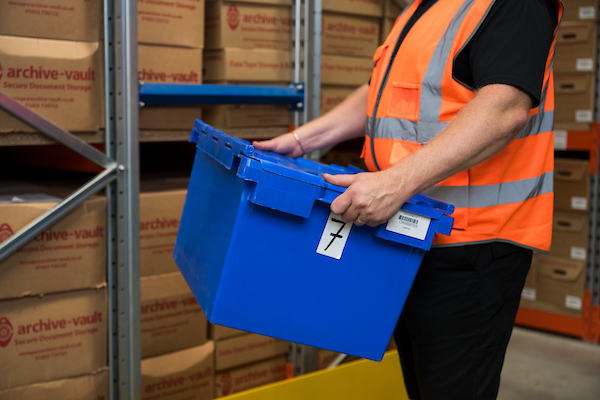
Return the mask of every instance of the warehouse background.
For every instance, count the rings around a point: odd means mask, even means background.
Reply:
[[[286,106],[214,105],[208,106],[141,106],[139,111],[140,169],[139,218],[141,353],[142,399],[212,399],[285,379],[289,345],[285,341],[209,324],[171,257],[183,206],[194,149],[186,140],[196,117],[237,137],[260,140],[287,132],[294,114]],[[0,263],[0,399],[29,398],[92,399],[109,398],[109,352],[107,253],[108,227],[107,198],[100,193],[84,201],[77,209]],[[597,0],[565,0],[566,11],[558,36],[555,64],[556,124],[556,152],[554,240],[550,255],[536,254],[524,293],[519,323],[528,327],[535,318],[535,327],[599,342],[600,313],[592,301],[594,280],[590,281],[590,210],[597,167],[598,128],[595,107],[597,80]],[[292,80],[292,0],[182,0],[176,1],[138,0],[138,78],[141,83],[256,85],[288,86]],[[0,91],[104,152],[110,144],[105,142],[105,89],[103,0],[34,0],[0,2]],[[0,108],[0,243],[47,211],[100,170],[96,165],[66,149]],[[327,113],[370,78],[373,52],[390,30],[401,9],[391,0],[323,0],[319,112]],[[346,142],[322,155],[321,162],[365,167],[359,157],[362,140]],[[325,368],[338,354],[321,349],[317,353],[317,369]]]

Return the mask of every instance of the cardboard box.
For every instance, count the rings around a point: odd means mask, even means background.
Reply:
[[[139,130],[189,130],[193,124],[195,119],[202,119],[203,112],[201,106],[143,106],[139,112]]]
[[[373,63],[371,58],[363,58],[346,56],[326,55],[321,55],[321,84],[326,85],[349,86],[356,87],[369,82],[371,76]]]
[[[42,399],[49,400],[109,400],[109,371],[107,366],[96,371],[92,374],[77,377],[32,384],[25,386],[21,386],[4,390],[0,390],[0,400],[38,400]]]
[[[292,4],[292,0],[235,0],[235,3],[240,4],[244,4],[248,3],[255,4],[278,5],[281,6],[291,6]],[[206,0],[207,5],[210,3],[218,2],[222,0]]]
[[[555,58],[553,67],[555,73],[577,73],[581,72],[593,74],[596,68],[596,56],[597,30],[595,22],[562,22],[557,37],[557,44],[555,50]]]
[[[317,370],[319,370],[327,368],[340,354],[340,353],[328,350],[322,349],[318,349],[317,352]]]
[[[43,1],[0,1],[0,35],[67,40],[74,41],[98,42],[101,38],[102,14],[102,0],[45,0]]]
[[[204,20],[204,0],[153,1],[149,0],[137,0],[138,24],[138,43],[202,48],[204,45],[204,30],[201,25]]]
[[[183,48],[140,44],[138,47],[138,79],[143,82],[164,83],[198,84],[202,82],[202,49],[194,48]]]
[[[284,356],[238,368],[233,369],[216,374],[215,379],[215,397],[221,397],[240,392],[286,379],[286,371],[287,357]]]
[[[187,189],[172,185],[161,179],[156,180],[146,180],[141,182],[140,205],[140,276],[147,276],[180,271],[173,258],[174,245],[177,234],[185,200]]]
[[[555,116],[556,128],[562,129],[583,130],[590,130],[588,129],[576,129],[581,128],[589,127],[594,118],[594,114],[595,80],[594,75],[582,74],[571,74],[567,75],[555,74]]]
[[[67,131],[96,131],[104,125],[104,102],[103,85],[102,48],[100,42],[84,42],[0,36],[0,87],[1,91]],[[36,129],[4,111],[0,109],[0,132],[35,132]]]
[[[564,6],[563,19],[563,23],[567,21],[588,20],[592,21],[596,20],[597,15],[598,3],[596,0],[562,0]]]
[[[351,94],[359,87],[333,86],[321,86],[320,99],[320,115],[323,115],[330,111],[340,104]]]
[[[207,341],[207,321],[205,316],[180,272],[175,273],[141,277],[141,357],[146,358],[179,350],[200,345]]]
[[[285,341],[256,334],[247,334],[219,341],[215,343],[215,370],[220,371],[274,357],[288,353],[289,344]]]
[[[252,127],[285,126],[291,123],[291,112],[288,106],[264,106],[242,105],[219,105],[217,106],[203,106],[203,121],[210,125],[221,129],[228,128]]]
[[[554,185],[554,191],[555,195],[554,204],[554,209],[559,210],[582,213],[587,215],[589,210],[588,200],[590,196],[590,188],[589,161],[563,158],[555,158]]]
[[[203,345],[184,350],[142,360],[141,365],[142,400],[168,399],[173,400],[209,400],[213,398],[214,392],[214,361],[213,357],[214,347],[213,342],[208,342]]]
[[[0,263],[0,299],[12,298],[103,286],[106,281],[106,240],[107,206],[105,197],[95,196],[90,198],[54,225],[37,236],[6,259]],[[38,217],[56,205],[60,199],[46,195],[34,194],[35,195],[0,196],[0,242],[10,237]],[[14,203],[2,203],[12,199],[20,202]]]
[[[586,276],[586,262],[552,256],[536,253],[533,262],[537,264],[538,275],[537,280],[537,302],[546,304],[563,313],[579,316],[582,316],[583,300],[583,294],[585,286]]]
[[[291,8],[225,1],[215,1],[207,4],[206,13],[206,49],[217,49],[230,47],[247,48],[261,48],[277,50],[291,50]]]
[[[400,15],[404,8],[395,0],[383,0],[383,18],[388,18],[395,19]],[[399,0],[404,3],[411,3],[412,1]]]
[[[379,20],[375,18],[346,15],[328,12],[324,12],[322,19],[322,27],[321,48],[323,54],[344,55],[363,57],[372,57],[379,44],[380,34]]]
[[[247,332],[236,329],[214,324],[209,323],[209,339],[216,341],[221,340],[228,338],[245,334],[249,333]]]
[[[74,376],[88,374],[106,365],[107,359],[107,308],[106,289],[75,291],[38,297],[4,301],[0,302],[0,353],[2,360],[0,364],[0,389],[26,385],[42,381],[49,381]]]
[[[383,14],[384,0],[322,0],[322,7],[323,11],[329,11],[360,15],[368,16],[381,17]]]
[[[223,81],[268,82],[287,82],[291,81],[292,72],[291,67],[291,52],[261,49],[249,49],[227,48],[218,50],[208,50],[204,52],[204,72],[203,79],[207,82]]]
[[[552,239],[552,246],[550,250],[550,255],[582,261],[586,261],[588,252],[588,243],[589,217],[585,214],[579,214],[555,211],[554,213]]]

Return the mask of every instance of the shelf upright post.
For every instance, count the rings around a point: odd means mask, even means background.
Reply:
[[[137,3],[133,0],[104,0],[104,11],[106,119],[106,154],[117,161],[118,168],[117,179],[107,188],[108,210],[108,230],[109,234],[108,249],[109,333],[110,399],[133,400],[141,399],[140,300],[139,244],[139,165],[138,124],[137,43]]]

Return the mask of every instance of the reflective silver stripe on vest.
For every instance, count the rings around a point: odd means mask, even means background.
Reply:
[[[459,208],[472,208],[489,207],[522,202],[540,195],[553,192],[553,171],[545,173],[538,177],[517,181],[505,182],[493,185],[465,186],[444,186],[438,185],[430,188],[422,193],[441,201],[450,203]]]

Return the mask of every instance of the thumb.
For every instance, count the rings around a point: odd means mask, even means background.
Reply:
[[[349,187],[354,181],[356,177],[356,175],[333,175],[325,173],[323,176],[324,180],[328,183],[338,186],[345,187]]]

